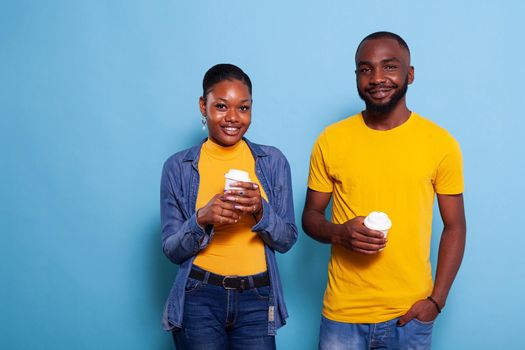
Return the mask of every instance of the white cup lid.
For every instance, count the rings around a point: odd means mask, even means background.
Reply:
[[[386,213],[374,211],[375,212],[371,212],[365,219],[364,222],[367,227],[374,230],[386,230],[390,229],[392,225],[391,221]]]
[[[250,178],[248,172],[241,170],[234,169],[230,169],[225,175],[225,178],[231,179],[232,180],[246,182],[250,182]]]

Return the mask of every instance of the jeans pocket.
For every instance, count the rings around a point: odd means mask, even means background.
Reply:
[[[252,288],[253,292],[258,299],[263,300],[269,300],[270,288],[269,286],[264,286],[257,288]]]
[[[417,324],[424,326],[431,326],[433,325],[435,320],[427,321],[422,321],[416,318],[413,318],[413,321]]]
[[[204,286],[204,284],[203,282],[192,278],[188,278],[186,282],[185,289],[185,294],[187,294],[187,295],[192,293]]]

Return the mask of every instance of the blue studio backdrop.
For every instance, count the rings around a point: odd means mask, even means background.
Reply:
[[[195,144],[207,134],[201,130],[198,101],[203,73],[215,63],[228,62],[241,66],[253,79],[253,122],[247,136],[256,142],[278,146],[291,162],[298,227],[305,195],[309,156],[315,138],[325,126],[361,110],[363,105],[356,93],[353,56],[358,43],[366,34],[385,29],[403,35],[411,48],[416,80],[407,93],[409,107],[448,129],[462,144],[466,183],[465,197],[469,236],[464,261],[445,307],[434,328],[434,349],[524,349],[525,341],[521,333],[525,290],[523,216],[524,140],[523,85],[525,74],[523,39],[524,1],[361,1],[59,1],[0,1],[0,277],[0,349],[172,349],[170,334],[162,332],[160,320],[164,302],[177,269],[163,256],[160,243],[159,184],[162,163],[172,153]],[[288,254],[278,256],[290,314],[288,324],[278,332],[277,341],[279,349],[315,349],[330,246],[317,243],[300,231],[299,241]],[[435,266],[441,222],[435,211],[432,259]]]

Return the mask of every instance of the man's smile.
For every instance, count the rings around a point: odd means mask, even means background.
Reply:
[[[388,87],[382,86],[384,87],[376,87],[369,89],[367,89],[367,93],[374,99],[382,99],[388,96],[394,91],[395,91],[395,87]]]

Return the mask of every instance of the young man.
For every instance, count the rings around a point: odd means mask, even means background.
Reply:
[[[405,97],[408,85],[414,81],[414,68],[410,65],[410,50],[402,38],[390,32],[376,32],[363,39],[356,51],[356,74],[358,93],[367,106],[363,112],[329,126],[321,133],[312,151],[306,201],[302,219],[304,231],[318,241],[332,244],[328,281],[324,297],[319,349],[430,349],[433,322],[444,307],[448,293],[460,265],[464,250],[466,230],[462,192],[463,188],[462,161],[459,145],[447,131],[408,109]],[[435,193],[444,227],[441,237],[436,276],[433,284],[429,259],[430,251],[433,202]],[[385,212],[391,218],[392,226],[386,239],[382,232],[369,229],[364,225],[364,217],[373,211]],[[332,222],[325,220],[325,209],[332,198]]]

